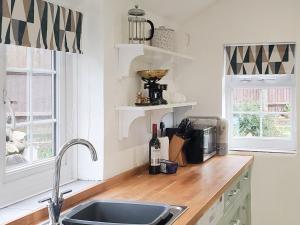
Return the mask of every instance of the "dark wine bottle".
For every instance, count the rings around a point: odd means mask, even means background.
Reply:
[[[160,143],[157,137],[157,124],[153,124],[152,127],[152,138],[149,143],[149,174],[153,174],[153,175],[161,173],[160,172]]]

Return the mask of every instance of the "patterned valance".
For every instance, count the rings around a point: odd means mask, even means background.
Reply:
[[[82,21],[83,17],[82,13],[75,11],[41,0],[0,0],[0,14],[1,43],[18,45],[22,46],[47,49],[61,51],[76,53],[82,53],[81,45],[82,25]]]
[[[285,44],[280,43],[278,44],[254,45],[232,46],[226,46],[225,48],[226,68],[226,75],[288,75],[295,74],[295,44],[291,43]]]

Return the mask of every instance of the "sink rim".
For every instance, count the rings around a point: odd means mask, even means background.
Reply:
[[[80,223],[86,225],[102,225],[104,224],[109,225],[107,224],[116,225],[146,225],[141,223],[137,224],[119,223],[105,222],[84,220],[74,219],[70,218],[72,217],[81,211],[96,203],[115,203],[124,204],[139,205],[148,206],[146,205],[153,206],[164,207],[165,209],[157,218],[147,225],[153,225],[156,224],[163,219],[164,219],[168,216],[172,206],[164,203],[150,202],[138,201],[118,200],[113,199],[113,200],[106,199],[104,200],[92,200],[78,205],[73,208],[69,212],[64,215],[62,219],[62,223],[65,221],[71,223]]]

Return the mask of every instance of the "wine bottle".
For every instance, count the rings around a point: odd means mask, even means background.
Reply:
[[[157,124],[153,124],[152,127],[152,138],[149,143],[149,174],[153,174],[153,175],[161,173],[160,172],[160,143],[157,137]]]

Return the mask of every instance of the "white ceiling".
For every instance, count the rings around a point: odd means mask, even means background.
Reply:
[[[175,22],[181,23],[193,17],[199,13],[199,12],[212,4],[218,0],[138,0],[137,2],[142,2],[143,6],[152,12],[158,15],[163,16],[174,21]]]

